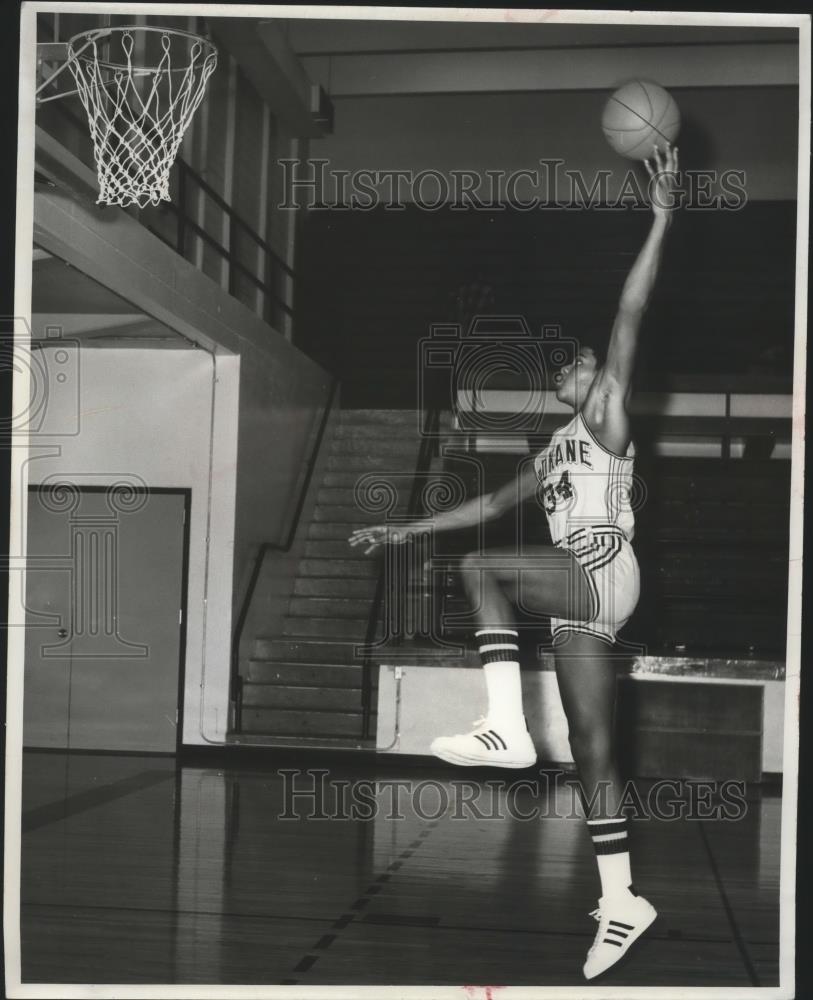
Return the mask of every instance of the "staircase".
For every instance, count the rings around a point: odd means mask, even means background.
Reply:
[[[362,696],[363,665],[353,649],[365,642],[381,564],[380,551],[365,557],[362,547],[350,548],[347,539],[354,528],[383,521],[386,515],[367,512],[356,503],[353,489],[361,477],[372,472],[400,473],[396,512],[405,513],[421,442],[415,410],[342,410],[307,535],[306,548],[297,568],[294,586],[281,635],[256,637],[251,658],[242,668],[241,737],[295,739],[297,743],[343,744],[364,742]],[[375,733],[376,693],[373,689],[371,734]]]

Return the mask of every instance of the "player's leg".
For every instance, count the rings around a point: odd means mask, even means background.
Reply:
[[[520,608],[528,613],[580,621],[588,620],[593,611],[592,591],[585,572],[572,552],[551,546],[527,547],[519,556],[514,549],[492,548],[483,554],[474,552],[464,556],[460,566],[463,586],[480,628],[510,627],[515,619],[515,608]]]
[[[515,627],[516,606],[530,613],[563,616],[578,620],[585,620],[592,611],[591,593],[582,569],[571,553],[551,547],[539,546],[518,556],[514,550],[504,549],[489,550],[485,555],[474,553],[464,557],[461,568],[462,581],[478,625],[475,636],[485,676],[488,704],[485,717],[472,733],[436,739],[431,746],[432,752],[446,761],[462,765],[490,764],[505,767],[527,767],[535,762],[536,754],[524,716],[518,648],[518,633]]]
[[[513,549],[491,549],[483,555],[472,553],[464,557],[461,568],[462,582],[478,625],[475,635],[485,674],[488,697],[488,717],[525,730],[518,656],[518,634],[514,627],[517,608],[530,615],[553,616],[582,621],[592,613],[592,595],[584,572],[572,552],[548,546],[535,546],[518,555]]]
[[[556,673],[563,705],[568,722],[570,746],[579,773],[588,825],[596,854],[601,885],[601,898],[595,915],[599,921],[598,933],[585,963],[584,975],[593,978],[614,964],[653,921],[656,915],[655,909],[632,888],[628,835],[628,821],[622,814],[623,788],[615,757],[614,719],[616,695],[616,679],[614,667],[608,656],[610,644],[595,636],[565,631],[555,646]]]

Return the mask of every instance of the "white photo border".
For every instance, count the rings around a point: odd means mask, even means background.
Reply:
[[[799,29],[799,108],[796,281],[791,492],[780,889],[780,985],[776,987],[521,987],[499,987],[499,998],[583,997],[587,991],[595,998],[686,998],[793,997],[795,980],[796,837],[799,751],[798,714],[801,652],[807,300],[810,165],[811,63],[810,16],[791,14],[584,10],[531,10],[523,8],[457,8],[205,4],[193,6],[197,15],[208,16],[320,19],[491,22],[675,26],[782,27]],[[487,988],[458,987],[284,986],[216,986],[20,983],[20,815],[22,780],[22,714],[24,635],[20,613],[24,606],[25,571],[9,572],[8,662],[5,791],[4,909],[6,988],[8,997],[55,998],[216,998],[294,1000],[311,997],[345,1000],[367,998],[411,1000],[488,997]],[[32,244],[26,234],[33,233],[36,18],[39,13],[189,15],[191,4],[51,3],[30,2],[21,6],[15,283],[14,316],[31,318]],[[19,443],[11,447],[10,567],[25,567],[26,511],[19,504],[27,489],[27,448]],[[12,412],[29,396],[29,369],[25,364],[15,365]],[[29,344],[21,342],[18,350],[26,352]]]

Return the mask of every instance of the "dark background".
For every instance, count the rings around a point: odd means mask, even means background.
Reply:
[[[429,212],[413,206],[397,212],[313,209],[303,216],[297,247],[297,344],[341,380],[344,408],[417,408],[420,382],[434,406],[452,409],[452,369],[428,370],[422,363],[421,342],[430,335],[431,324],[456,318],[451,293],[473,279],[495,290],[489,314],[522,315],[533,335],[546,323],[559,326],[564,337],[605,349],[623,283],[652,223],[650,210],[563,209],[482,211],[446,209]],[[647,500],[636,514],[635,546],[645,584],[638,607],[622,635],[654,653],[783,659],[785,654],[790,483],[790,460],[757,456],[771,454],[771,439],[749,441],[746,459],[664,458],[654,452],[659,423],[650,416],[633,419],[637,474],[647,486]],[[643,328],[635,381],[639,390],[698,389],[725,391],[791,393],[793,357],[796,205],[792,202],[753,202],[736,211],[680,211],[667,238],[660,275]],[[521,454],[481,452],[482,479],[477,482],[470,463],[447,459],[444,466],[467,480],[471,496],[494,490],[516,476]],[[524,512],[524,543],[551,544],[544,516],[529,502]],[[487,528],[487,546],[512,545],[517,535],[515,512]],[[476,532],[457,531],[436,541],[443,552],[462,553],[477,546]],[[520,387],[510,373],[488,381],[491,388]]]
[[[447,208],[431,212],[411,206],[402,211],[310,210],[302,221],[297,258],[297,344],[341,379],[344,407],[413,406],[417,398],[418,342],[429,334],[431,324],[450,320],[450,297],[460,285],[479,279],[494,288],[494,306],[488,312],[523,315],[533,332],[547,324],[558,324],[564,336],[605,346],[623,283],[652,221],[649,210],[562,209],[478,211]],[[796,206],[795,202],[754,202],[736,210],[678,212],[666,243],[659,281],[642,332],[637,378],[640,389],[659,388],[667,376],[678,374],[780,376],[790,392],[793,350]]]

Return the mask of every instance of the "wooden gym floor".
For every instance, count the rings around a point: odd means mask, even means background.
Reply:
[[[597,926],[588,915],[600,893],[594,859],[583,821],[571,811],[569,791],[561,787],[547,799],[562,815],[522,821],[515,814],[541,806],[530,787],[517,791],[512,818],[475,818],[453,793],[452,779],[473,781],[481,814],[506,805],[505,785],[530,777],[524,772],[472,772],[398,762],[369,763],[343,758],[278,758],[178,767],[174,758],[26,752],[24,763],[21,936],[23,983],[583,985],[580,968]],[[598,981],[610,986],[769,986],[778,984],[780,794],[763,787],[748,790],[746,815],[737,820],[638,821],[632,825],[634,884],[659,908],[660,917],[625,962]],[[288,798],[281,769],[329,770],[325,782],[366,780],[367,786],[351,785],[362,803],[377,792],[380,815],[374,819],[305,818],[315,810],[328,817],[336,811],[335,785],[321,801]],[[394,805],[404,818],[388,820],[396,793],[388,778],[409,782]],[[421,781],[423,819],[411,809],[411,794]],[[294,777],[299,791],[318,779],[301,774]],[[450,807],[441,816],[444,794]]]

